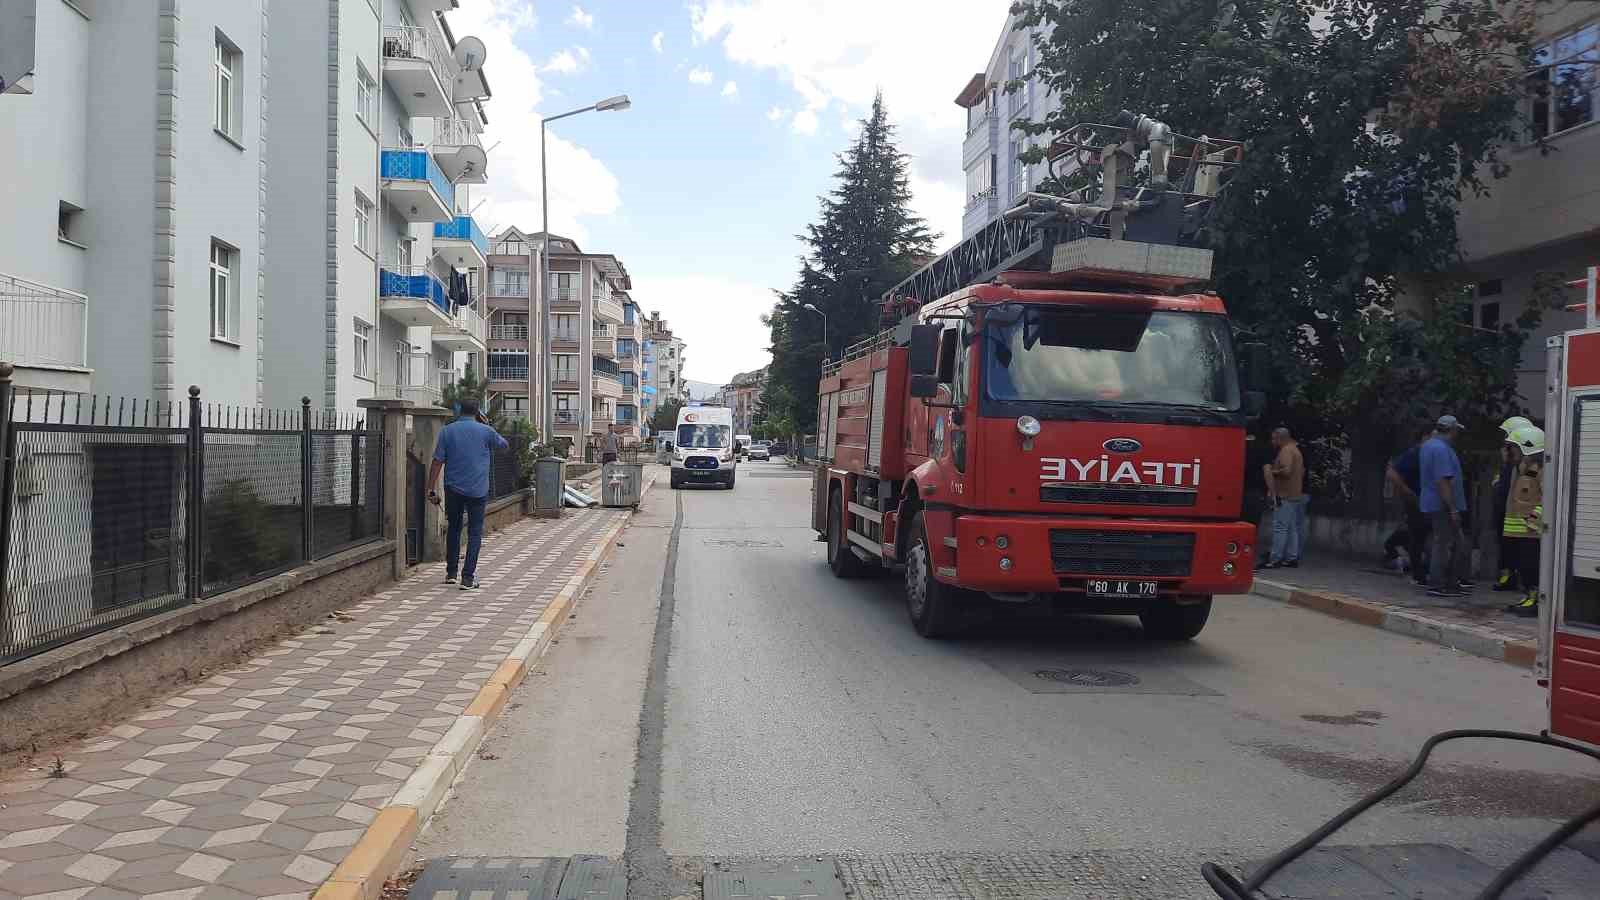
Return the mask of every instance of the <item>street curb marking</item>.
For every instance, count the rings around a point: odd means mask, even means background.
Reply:
[[[1442,622],[1414,612],[1393,609],[1342,595],[1307,590],[1257,577],[1254,581],[1251,593],[1257,596],[1316,611],[1338,618],[1399,634],[1466,653],[1525,668],[1532,668],[1536,653],[1536,642],[1506,638],[1489,630],[1457,623]]]
[[[485,683],[471,703],[439,740],[368,827],[360,839],[313,896],[313,900],[379,900],[386,880],[401,870],[409,860],[413,842],[439,806],[456,776],[465,768],[495,720],[506,706],[511,690],[524,679],[533,662],[545,652],[576,601],[591,584],[632,517],[622,516],[603,536],[597,547],[547,606],[543,614]],[[640,489],[647,492],[657,479],[649,476]]]

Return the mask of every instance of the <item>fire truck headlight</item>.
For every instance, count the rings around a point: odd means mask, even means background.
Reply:
[[[1017,418],[1017,429],[1022,436],[1030,438],[1039,435],[1041,431],[1041,426],[1039,421],[1034,416],[1024,415]]]
[[[1231,556],[1237,555],[1240,546],[1235,542],[1228,542],[1226,546],[1226,553]]]
[[[1222,565],[1222,573],[1226,576],[1232,576],[1235,572],[1235,565],[1231,562],[1224,562]]]
[[[1010,571],[1013,566],[1012,560],[1008,557],[1002,557],[999,561],[999,566],[1002,571]]]

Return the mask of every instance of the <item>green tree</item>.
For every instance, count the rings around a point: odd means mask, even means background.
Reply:
[[[1283,422],[1320,442],[1331,459],[1345,442],[1383,452],[1402,436],[1393,423],[1412,422],[1446,402],[1471,421],[1490,422],[1513,410],[1516,356],[1546,305],[1543,291],[1496,330],[1478,330],[1459,317],[1462,285],[1448,274],[1458,266],[1457,209],[1463,195],[1482,192],[1507,169],[1499,149],[1522,138],[1516,114],[1533,39],[1532,0],[1032,0],[1014,3],[1022,26],[1039,26],[1037,71],[1062,102],[1043,124],[1019,128],[1031,140],[1062,132],[1077,122],[1106,122],[1122,108],[1157,118],[1182,133],[1245,141],[1245,152],[1213,214],[1214,284],[1238,323],[1271,351],[1268,425]],[[1066,191],[1094,180],[1085,171],[1049,188]],[[1024,158],[1041,158],[1039,145]]]
[[[780,391],[787,400],[784,409],[772,411],[799,423],[814,422],[821,361],[879,329],[877,297],[913,272],[932,249],[935,236],[912,211],[907,158],[894,143],[894,131],[880,93],[851,145],[840,155],[834,190],[819,198],[819,217],[801,237],[808,249],[792,289],[779,293],[768,319],[773,357],[766,392]],[[805,307],[809,303],[826,315],[827,345],[823,343],[823,318]]]
[[[650,426],[652,433],[660,433],[671,434],[675,432],[678,414],[685,404],[681,399],[671,398],[660,404],[652,416]]]

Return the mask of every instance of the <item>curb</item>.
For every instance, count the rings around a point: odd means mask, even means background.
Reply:
[[[1402,635],[1473,655],[1532,669],[1536,654],[1536,642],[1507,638],[1487,629],[1462,624],[1441,622],[1420,614],[1399,610],[1337,594],[1311,591],[1257,577],[1250,591],[1253,595],[1317,611],[1338,618]]]
[[[590,585],[632,517],[625,515],[603,535],[598,548],[550,602],[543,614],[485,683],[478,694],[369,825],[360,839],[313,896],[313,900],[379,900],[386,881],[406,865],[413,842],[439,805],[456,776],[462,771],[507,703],[511,691],[523,681],[533,662],[543,655],[579,597]],[[646,477],[641,492],[650,490],[656,479]]]

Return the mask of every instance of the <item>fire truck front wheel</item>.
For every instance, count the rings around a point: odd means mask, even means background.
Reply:
[[[940,638],[952,635],[960,624],[963,611],[960,607],[963,591],[937,581],[933,576],[931,556],[921,513],[917,512],[910,523],[912,539],[905,566],[905,591],[908,614],[915,630],[925,638]]]
[[[1140,613],[1140,620],[1147,635],[1155,640],[1184,641],[1195,638],[1203,629],[1208,619],[1212,604],[1211,597],[1205,597],[1201,602],[1186,604],[1168,603],[1152,607]]]

